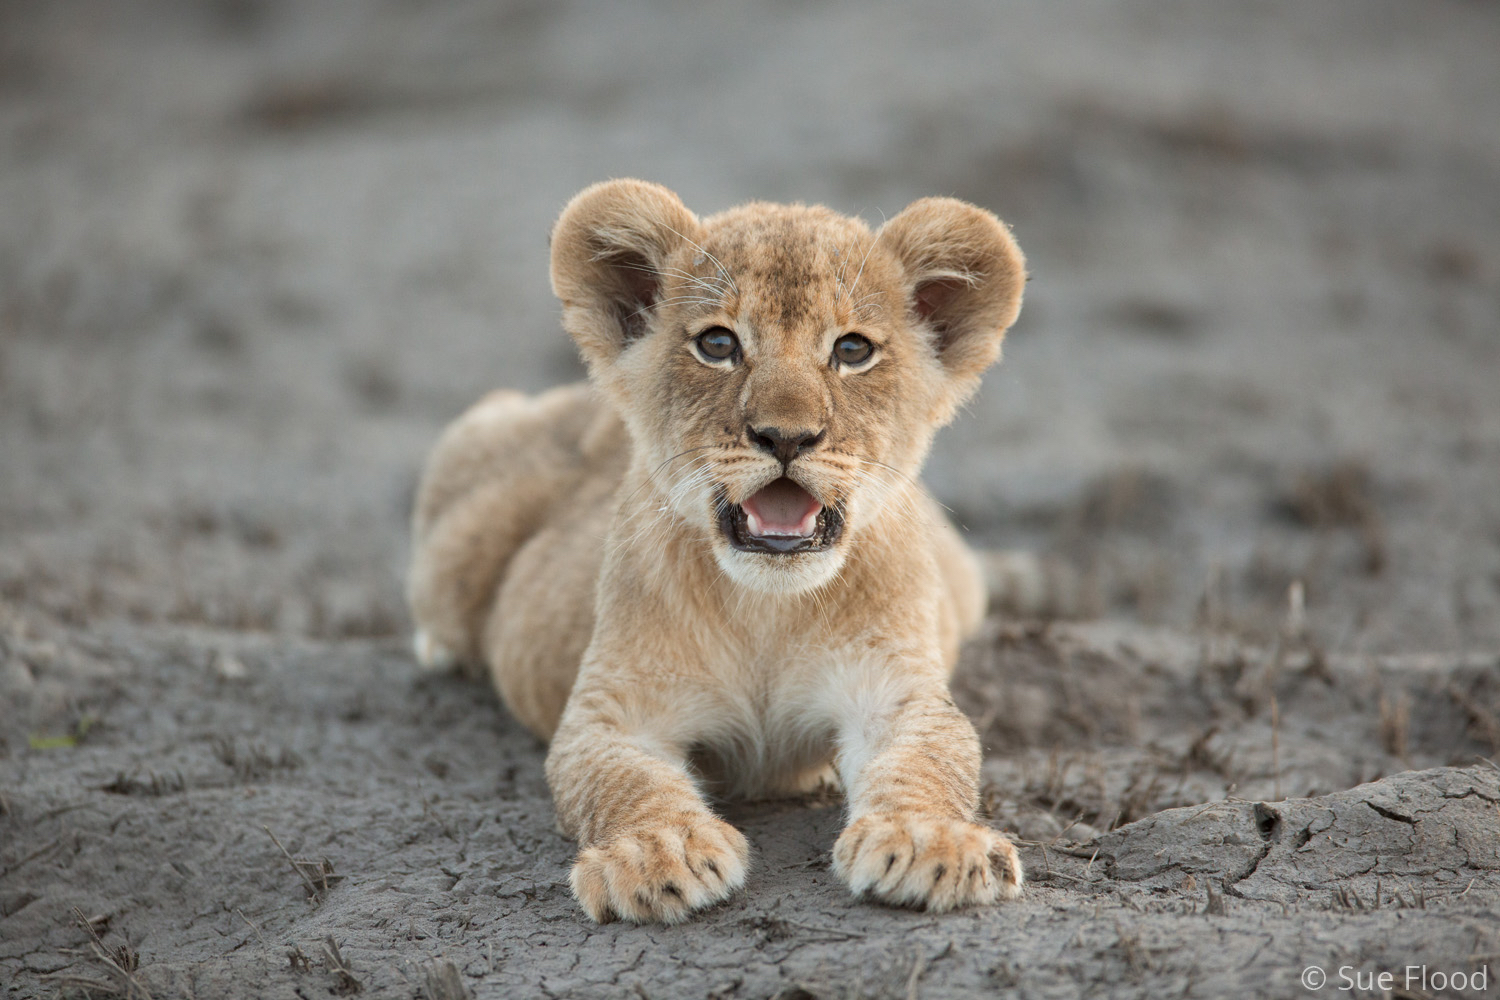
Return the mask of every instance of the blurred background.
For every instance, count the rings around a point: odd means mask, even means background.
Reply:
[[[598,179],[634,175],[672,186],[700,214],[752,199],[819,201],[877,224],[918,196],[951,193],[992,209],[1013,225],[1033,272],[1023,314],[981,396],[939,440],[927,481],[979,544],[1033,548],[1077,566],[1102,612],[1180,627],[1202,624],[1264,639],[1282,622],[1290,583],[1305,582],[1308,627],[1324,646],[1349,651],[1496,648],[1500,627],[1500,5],[1487,2],[1044,2],[641,4],[558,2],[112,2],[0,3],[0,599],[80,623],[110,617],[328,637],[402,634],[406,519],[422,457],[441,427],[490,387],[539,388],[581,376],[546,280],[548,227],[570,194]]]

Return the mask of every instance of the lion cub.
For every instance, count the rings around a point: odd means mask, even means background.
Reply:
[[[920,199],[877,230],[821,207],[752,203],[700,220],[662,186],[621,179],[587,188],[565,208],[551,236],[551,275],[566,327],[587,361],[591,382],[530,397],[497,391],[448,427],[430,458],[417,502],[409,592],[422,662],[486,664],[509,710],[551,746],[545,767],[561,829],[580,843],[570,885],[590,918],[675,922],[726,897],[745,882],[749,850],[743,834],[716,816],[704,794],[763,796],[806,791],[831,772],[845,792],[849,820],[833,848],[834,869],[856,895],[937,911],[1019,895],[1023,870],[1011,842],[974,820],[981,753],[976,733],[947,690],[961,640],[980,623],[986,596],[974,559],[915,479],[935,433],[973,392],[1021,307],[1025,260],[1005,226],[990,213],[952,198]]]

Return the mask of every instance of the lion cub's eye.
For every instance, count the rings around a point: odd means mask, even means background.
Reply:
[[[740,352],[740,344],[736,336],[724,327],[712,327],[698,335],[695,342],[698,351],[705,360],[712,362],[731,360],[737,357]]]
[[[872,357],[875,349],[873,343],[862,335],[851,333],[841,336],[835,343],[833,349],[833,359],[836,363],[851,366],[861,365]]]

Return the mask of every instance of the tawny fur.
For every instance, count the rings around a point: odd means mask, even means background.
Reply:
[[[1008,231],[991,213],[952,199],[919,200],[878,230],[820,207],[751,204],[699,221],[669,190],[637,180],[591,186],[567,205],[552,235],[552,279],[569,330],[590,368],[590,382],[531,397],[498,391],[447,429],[430,459],[418,498],[409,591],[423,661],[485,664],[511,712],[551,746],[546,767],[561,829],[580,843],[571,886],[594,920],[676,921],[727,896],[745,881],[749,852],[744,836],[713,814],[706,793],[762,797],[807,789],[832,769],[845,793],[849,821],[833,848],[834,869],[853,891],[894,904],[938,910],[1017,896],[1023,871],[1012,844],[975,820],[980,743],[946,687],[961,643],[985,613],[985,583],[975,559],[916,480],[934,434],[974,390],[1020,308],[1025,262]],[[843,537],[829,550],[775,555],[734,549],[718,524],[720,505],[740,503],[784,474],[845,518]],[[823,435],[786,464],[755,445],[753,427]],[[713,326],[734,332],[742,353],[727,362],[702,356],[694,339]],[[853,331],[877,345],[871,363],[845,366],[833,358],[835,339]]]

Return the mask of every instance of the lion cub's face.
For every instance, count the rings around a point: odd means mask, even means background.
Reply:
[[[1006,229],[989,213],[949,198],[920,200],[873,234],[863,223],[819,207],[750,204],[699,222],[668,190],[638,181],[615,181],[589,188],[568,205],[553,234],[553,284],[565,307],[565,323],[583,351],[594,378],[618,405],[652,478],[675,516],[697,528],[730,578],[759,591],[802,591],[830,581],[863,531],[882,518],[914,518],[907,493],[936,430],[976,387],[980,373],[998,357],[1001,339],[1018,311],[1025,264]]]

